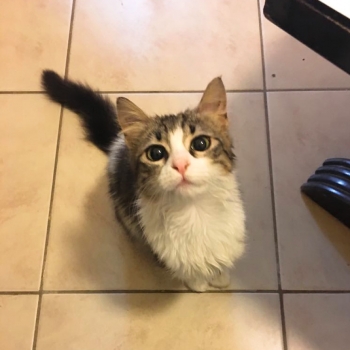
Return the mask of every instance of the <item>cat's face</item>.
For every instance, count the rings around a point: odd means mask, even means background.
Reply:
[[[232,171],[233,163],[233,156],[228,135],[220,134],[219,130],[192,111],[187,111],[180,114],[153,118],[147,125],[145,132],[139,139],[134,154],[136,163],[137,181],[139,190],[148,197],[157,196],[168,192],[184,196],[194,196],[205,191],[219,179]]]
[[[173,115],[150,117],[146,116],[140,109],[126,99],[118,99],[118,116],[134,165],[139,193],[149,198],[155,198],[167,194],[185,197],[193,197],[219,186],[223,178],[231,173],[234,163],[234,156],[232,152],[232,146],[228,131],[228,126],[226,112],[226,95],[221,79],[217,78],[209,85],[199,105],[196,109]]]

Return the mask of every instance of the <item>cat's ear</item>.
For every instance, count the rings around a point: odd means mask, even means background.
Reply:
[[[145,130],[145,124],[149,121],[149,117],[138,107],[128,99],[120,96],[117,100],[117,118],[120,126],[125,137],[126,144],[131,147],[137,139],[141,132]]]
[[[216,77],[209,83],[207,87],[197,108],[197,111],[202,115],[212,117],[218,119],[218,121],[223,123],[223,125],[227,126],[227,101],[225,88],[223,83],[221,77]]]

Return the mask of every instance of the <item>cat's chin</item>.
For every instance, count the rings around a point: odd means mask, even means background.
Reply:
[[[194,186],[196,185],[192,182],[186,179],[184,179],[180,181],[176,186],[177,189],[182,188],[188,188],[192,186]]]

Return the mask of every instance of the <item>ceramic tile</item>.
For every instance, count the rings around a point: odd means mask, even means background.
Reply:
[[[38,296],[31,295],[11,296],[2,296],[0,298],[0,328],[1,332],[0,341],[0,348],[4,350],[31,350],[33,341],[38,298]]]
[[[0,290],[35,290],[39,288],[42,260],[47,224],[58,129],[60,107],[52,104],[39,95],[8,95],[0,95],[0,186],[1,190],[0,207]]]
[[[20,90],[25,91],[40,90],[39,79],[42,69],[47,68],[55,69],[62,74],[64,71],[68,40],[69,27],[72,3],[72,0],[39,0],[33,1],[18,0],[14,1],[6,1],[1,4],[0,21],[0,90],[7,91],[16,91]]]
[[[280,92],[268,94],[273,167],[275,187],[277,225],[279,241],[283,287],[289,289],[323,289],[327,290],[350,289],[350,233],[348,229],[312,202],[300,194],[300,187],[328,157],[349,157],[350,142],[349,131],[350,92],[304,92],[284,93]]]
[[[264,51],[267,89],[313,89],[336,88],[350,88],[350,76],[324,58],[297,40],[269,21],[262,14],[262,22]],[[261,8],[265,1],[260,0]]]
[[[262,89],[261,53],[258,18],[257,0],[233,1],[192,0],[172,0],[162,3],[154,1],[137,0],[131,1],[88,0],[77,1],[76,5],[69,75],[90,83],[103,91],[148,91],[203,90],[210,79],[223,74],[229,89]]]
[[[162,294],[137,294],[61,295],[45,295],[43,299],[42,314],[39,331],[37,350],[86,349],[153,349],[213,350],[236,349],[244,350],[257,349],[282,350],[279,320],[279,304],[277,295],[203,294]]]
[[[137,247],[131,244],[121,229],[115,222],[107,192],[107,183],[105,175],[106,156],[84,141],[77,120],[71,113],[65,112],[63,124],[58,166],[45,280],[45,289],[171,289],[180,287],[178,283],[172,282],[161,270],[157,268],[148,256],[140,253]],[[229,94],[229,108],[232,112],[232,128],[237,148],[241,181],[248,214],[248,250],[246,256],[237,265],[234,271],[231,288],[238,289],[276,289],[276,273],[267,153],[265,121],[262,94]],[[128,96],[148,113],[157,113],[177,112],[189,106],[193,108],[200,99],[200,94],[138,94]],[[250,141],[251,137],[255,140],[253,145]]]
[[[327,350],[331,349],[338,350],[345,350],[349,349],[350,337],[349,331],[350,327],[350,321],[349,317],[350,309],[350,294],[324,294],[301,294],[295,295],[291,295],[285,295],[285,299],[284,304],[286,317],[288,348],[290,350]]]
[[[233,272],[233,284],[244,289],[277,289],[277,278],[274,234],[268,154],[264,105],[263,96],[259,94],[232,94],[228,105],[231,110],[232,121],[230,125],[238,161],[238,172],[247,218],[247,251],[242,260],[237,263],[236,268]]]

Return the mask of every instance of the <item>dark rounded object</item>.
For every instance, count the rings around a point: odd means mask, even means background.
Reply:
[[[322,166],[317,169],[315,173],[318,174],[332,174],[342,178],[350,181],[350,169],[342,166],[326,165],[327,166]]]
[[[152,145],[147,149],[146,154],[148,159],[155,162],[156,161],[158,161],[164,158],[167,154],[167,152],[163,146],[159,145]]]
[[[324,161],[323,165],[317,169],[314,175],[310,176],[307,182],[301,186],[301,191],[319,205],[335,217],[344,224],[350,228],[350,159],[340,158],[331,158]]]
[[[200,152],[202,152],[206,150],[210,147],[211,141],[210,143],[210,138],[206,136],[199,136],[192,140],[191,145],[191,149]]]
[[[309,182],[301,186],[301,191],[309,197],[315,202],[335,217],[344,224],[350,228],[350,194],[346,193],[343,191],[337,188],[327,184],[319,182]]]
[[[336,176],[332,174],[328,174],[322,173],[324,174],[316,174],[311,176],[308,180],[308,182],[320,182],[326,184],[328,184],[334,187],[349,193],[350,195],[350,181],[345,179],[341,177]]]
[[[323,164],[325,166],[329,165],[338,166],[342,166],[350,169],[350,159],[342,158],[329,158],[331,159],[327,159]]]

